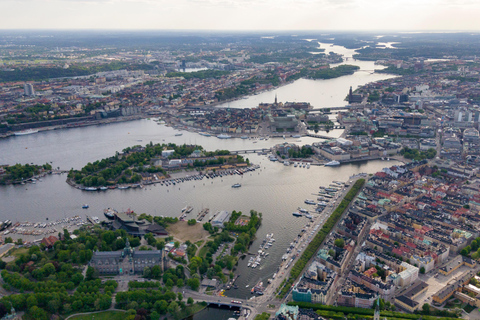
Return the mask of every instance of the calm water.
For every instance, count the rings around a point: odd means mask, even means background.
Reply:
[[[237,281],[239,290],[229,290],[228,295],[244,298],[250,295],[246,285],[252,286],[260,280],[266,281],[275,271],[282,256],[291,242],[306,223],[306,219],[294,217],[290,214],[300,206],[305,207],[303,201],[308,198],[312,199],[319,186],[327,186],[334,180],[346,181],[352,174],[363,172],[373,173],[396,162],[374,161],[331,167],[294,168],[271,162],[264,156],[248,154],[250,161],[261,166],[257,171],[240,176],[229,176],[212,180],[192,181],[169,187],[156,186],[135,190],[111,190],[104,192],[85,192],[72,188],[65,183],[66,175],[47,176],[42,182],[20,186],[0,186],[0,220],[10,219],[14,221],[44,221],[47,217],[51,220],[88,213],[103,218],[103,210],[108,207],[124,210],[130,208],[139,213],[145,212],[153,215],[178,216],[181,209],[188,204],[195,208],[188,218],[195,218],[200,208],[209,207],[211,213],[221,210],[237,210],[247,213],[252,209],[263,213],[263,223],[251,250],[255,252],[267,233],[274,233],[275,243],[269,250],[270,254],[257,269],[246,268],[247,260],[240,261],[238,271],[241,276]],[[254,144],[252,140],[233,139],[223,140],[184,131],[182,136],[175,136],[176,130],[146,119],[128,122],[44,132],[0,140],[0,164],[51,162],[54,167],[79,169],[87,163],[110,156],[126,147],[138,144],[157,143],[198,144],[209,150],[223,149],[236,150],[268,148],[277,143],[294,142],[300,145],[309,144],[317,140],[313,138],[260,140]],[[329,80],[300,80],[276,90],[233,103],[237,107],[253,107],[259,102],[273,101],[276,91],[280,101],[310,101],[315,107],[344,105],[343,99],[348,92],[349,87],[388,77],[387,75],[373,75],[367,72],[358,72],[353,75]],[[337,138],[342,131],[334,130],[328,134]],[[87,211],[80,208],[85,202],[91,206]],[[231,188],[234,183],[241,183],[242,187],[237,189]],[[364,70],[375,67],[365,62]]]
[[[221,309],[213,307],[208,307],[200,312],[196,314],[195,314],[191,317],[186,318],[185,320],[213,320],[211,319],[220,320],[227,320],[231,318],[235,318],[234,319],[238,318],[238,316],[236,316],[232,310],[226,309]]]
[[[285,86],[240,100],[223,104],[219,107],[246,108],[252,108],[258,106],[259,103],[274,103],[276,93],[279,102],[310,102],[314,108],[331,107],[337,107],[347,105],[345,99],[348,94],[351,85],[353,90],[367,83],[394,77],[393,75],[374,73],[372,72],[377,69],[383,69],[384,67],[379,65],[375,65],[373,61],[366,61],[354,60],[352,57],[355,51],[341,46],[332,46],[329,44],[319,43],[319,48],[323,48],[328,52],[333,52],[344,55],[345,59],[344,62],[330,65],[333,67],[343,64],[357,65],[361,68],[352,75],[326,80],[317,80],[301,79]]]
[[[232,296],[245,297],[250,293],[244,286],[254,284],[261,279],[265,280],[274,273],[281,258],[289,244],[305,224],[307,220],[290,215],[300,206],[304,207],[304,200],[312,197],[320,185],[326,186],[334,180],[346,181],[352,174],[363,172],[373,173],[394,162],[373,161],[332,167],[297,168],[270,161],[264,155],[248,154],[250,161],[262,167],[256,171],[240,176],[227,176],[220,178],[186,182],[175,186],[150,186],[144,189],[110,190],[103,192],[86,192],[72,188],[65,183],[66,175],[52,175],[35,184],[8,186],[0,187],[0,220],[11,219],[15,221],[44,221],[47,217],[51,220],[88,213],[103,218],[103,208],[111,207],[121,210],[132,209],[138,213],[146,212],[153,215],[178,216],[182,208],[188,204],[195,208],[188,218],[195,218],[200,208],[209,207],[211,213],[221,210],[237,210],[247,213],[252,209],[263,213],[264,220],[252,249],[256,251],[260,243],[267,233],[273,233],[276,241],[264,263],[257,269],[246,268],[247,260],[240,261],[238,268],[241,275],[237,282],[239,289],[229,291]],[[236,150],[265,147],[286,141],[295,141],[299,139],[269,139],[254,144],[252,140],[233,139],[224,140],[186,132],[180,137],[173,136],[177,131],[172,128],[158,125],[154,121],[145,119],[131,122],[46,132],[26,136],[14,137],[0,141],[0,150],[9,150],[0,154],[0,163],[30,162],[41,163],[52,161],[55,167],[66,168],[79,168],[88,162],[112,155],[116,151],[135,144],[145,144],[149,142],[197,143],[209,150],[223,149]],[[302,138],[299,144],[312,143],[314,138]],[[242,183],[242,188],[230,188],[235,183]],[[85,202],[91,207],[87,210],[80,208]]]

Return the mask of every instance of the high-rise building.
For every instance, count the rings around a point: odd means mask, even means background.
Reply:
[[[34,96],[35,94],[35,92],[32,84],[26,83],[24,85],[24,95],[27,96]]]

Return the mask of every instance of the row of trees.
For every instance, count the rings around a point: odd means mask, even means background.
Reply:
[[[358,179],[341,202],[326,221],[323,226],[306,248],[301,257],[295,263],[290,273],[290,277],[286,280],[285,285],[279,294],[281,298],[287,293],[306,265],[311,258],[316,252],[326,237],[331,231],[350,203],[361,189],[365,183],[365,179]]]
[[[305,302],[296,302],[292,301],[287,304],[293,306],[298,306],[301,308],[306,308],[315,310],[317,314],[332,319],[337,319],[341,320],[345,319],[372,319],[374,314],[374,309],[339,306],[327,305]],[[410,314],[392,311],[381,311],[380,314],[381,318],[385,317],[388,319],[404,320],[413,319],[419,319],[419,314]],[[421,318],[427,320],[448,320],[459,319],[448,312],[446,313],[450,316],[444,317],[439,317],[426,315],[422,315]]]

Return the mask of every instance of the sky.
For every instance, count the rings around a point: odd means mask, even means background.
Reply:
[[[474,0],[0,0],[0,29],[112,29],[205,30],[340,30],[357,31],[361,30],[410,31],[437,30],[442,31],[480,31],[480,1]]]

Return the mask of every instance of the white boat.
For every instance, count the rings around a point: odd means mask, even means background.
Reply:
[[[335,160],[333,160],[325,164],[325,166],[339,166],[340,164],[340,162]]]
[[[310,164],[308,163],[306,166],[307,170],[308,169],[310,168]]]
[[[229,139],[232,137],[229,135],[225,134],[221,134],[217,136],[217,138],[222,139]]]
[[[241,187],[241,184],[237,183],[233,185],[232,184],[232,188],[237,188]]]
[[[18,136],[31,134],[38,133],[38,130],[34,129],[26,129],[28,130],[17,131],[19,132],[14,132],[14,135]]]
[[[199,134],[203,136],[209,137],[212,135],[206,132],[199,132]]]
[[[97,188],[93,187],[88,187],[83,190],[87,191],[97,191]]]
[[[284,165],[287,166],[291,165],[290,164],[289,161],[284,161]]]
[[[307,198],[304,202],[307,204],[314,205],[316,204],[316,202],[312,200],[308,199]]]
[[[296,161],[294,164],[294,167],[297,167],[298,165]]]

